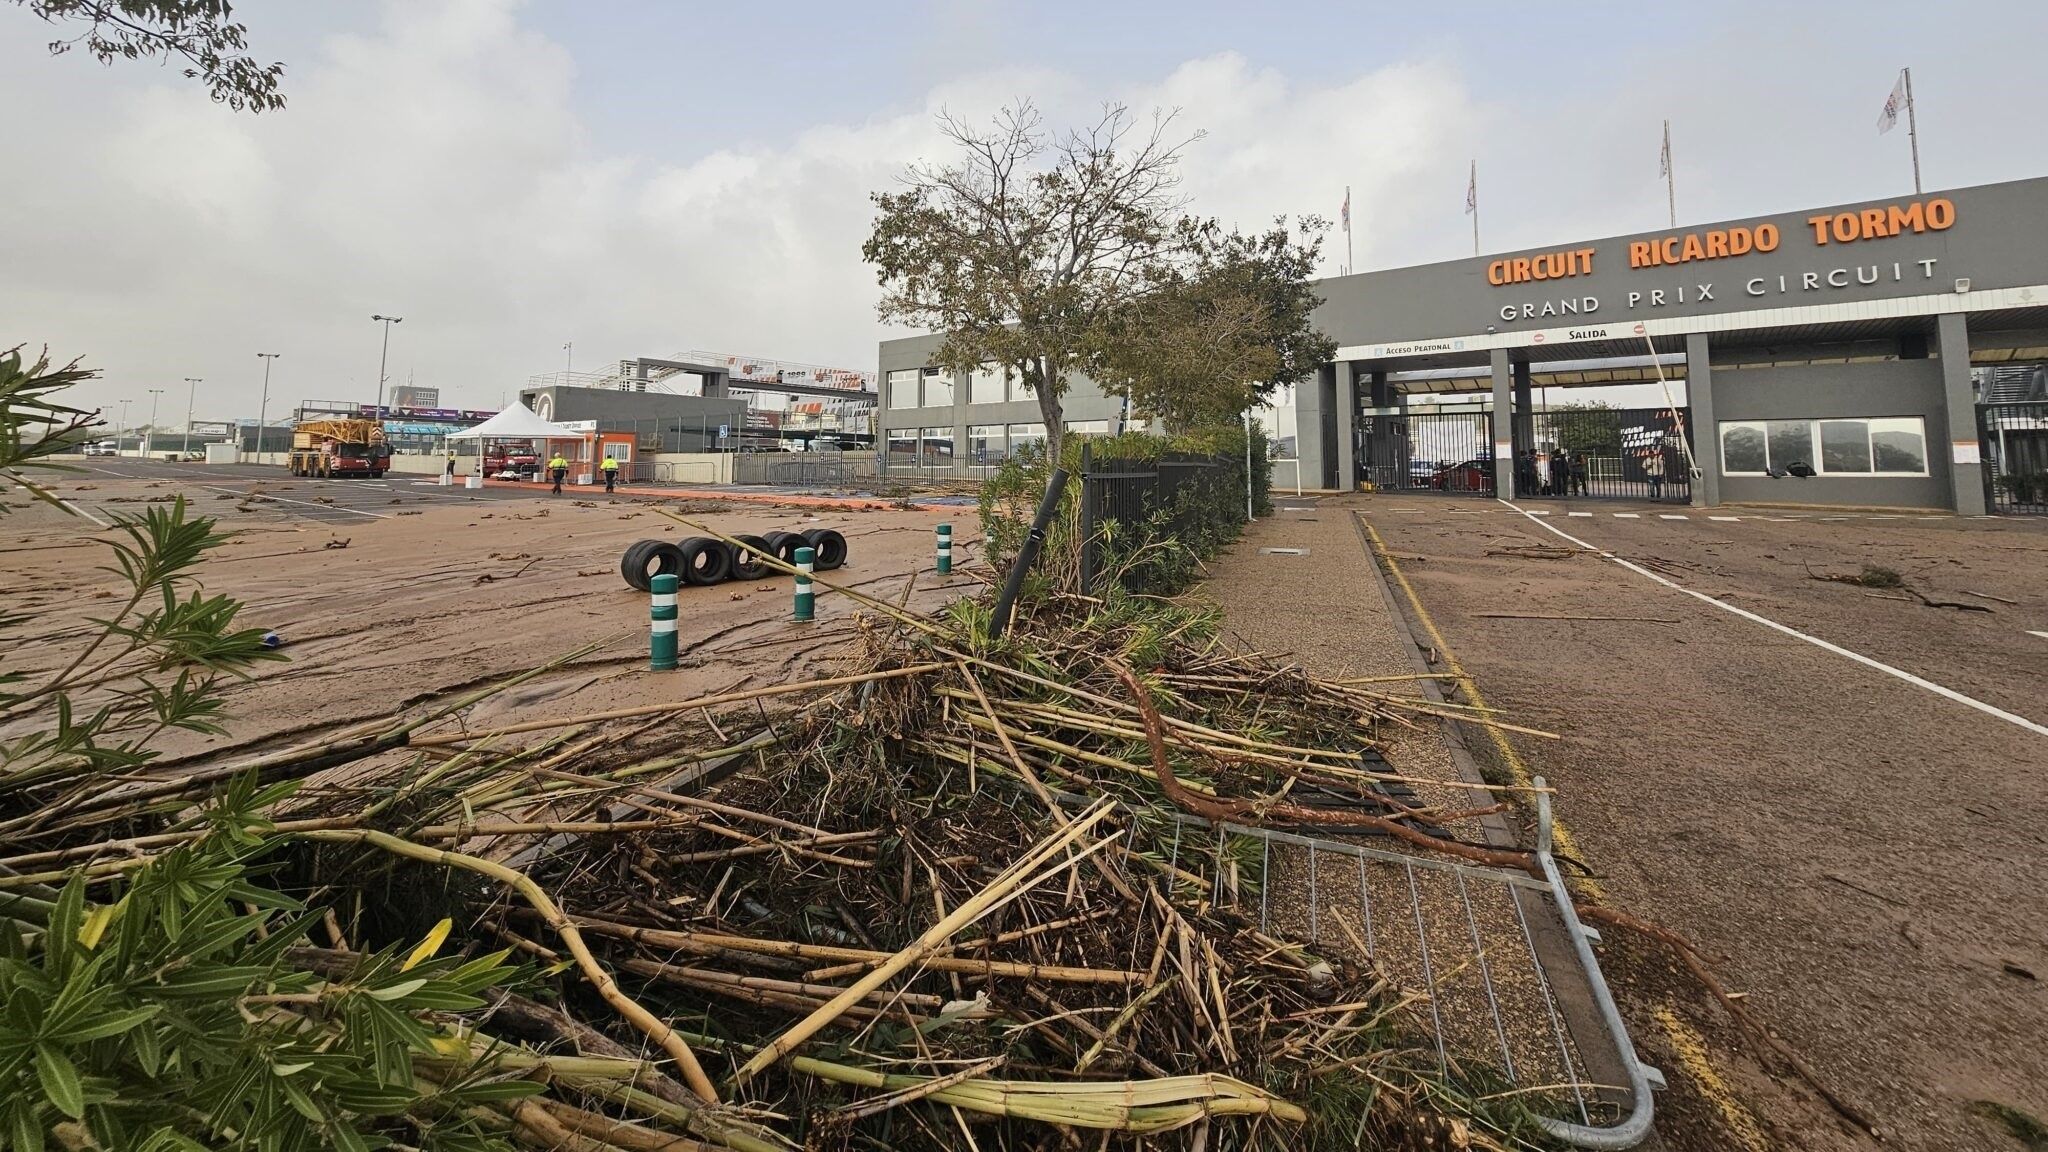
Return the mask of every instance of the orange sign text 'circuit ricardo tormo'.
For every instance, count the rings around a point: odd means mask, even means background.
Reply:
[[[1489,284],[1502,285],[1589,275],[1592,271],[1592,258],[1596,250],[1590,247],[1544,253],[1531,257],[1518,257],[1493,261],[1488,267]]]

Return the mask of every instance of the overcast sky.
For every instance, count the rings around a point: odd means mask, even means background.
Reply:
[[[1185,170],[1194,210],[1251,227],[1278,213],[1335,215],[1349,184],[1361,270],[1467,256],[1466,165],[1478,159],[1483,246],[1495,250],[1587,239],[1663,225],[1659,121],[1672,120],[1681,224],[1911,192],[1906,133],[1877,136],[1874,123],[1901,64],[1913,66],[1927,187],[1937,189],[2048,174],[2039,51],[2048,41],[2048,3],[1665,3],[1661,4],[1074,2],[708,4],[632,0],[240,0],[256,56],[286,62],[284,112],[234,114],[168,68],[47,55],[53,30],[11,2],[0,12],[0,348],[25,341],[106,371],[79,395],[92,404],[131,399],[130,422],[146,420],[150,388],[165,388],[162,423],[182,421],[186,376],[200,377],[198,419],[254,418],[262,352],[279,352],[271,413],[305,399],[372,399],[381,311],[406,317],[393,333],[390,378],[441,386],[445,403],[490,408],[532,374],[560,369],[570,340],[578,369],[697,348],[872,369],[878,288],[859,256],[875,191],[908,161],[936,154],[934,111],[986,114],[1019,95],[1037,99],[1055,124],[1087,119],[1102,100],[1175,108],[1208,137],[1190,150]]]

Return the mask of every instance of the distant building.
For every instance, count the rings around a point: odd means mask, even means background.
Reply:
[[[435,409],[440,407],[439,387],[409,385],[395,386],[391,389],[392,406],[398,408],[416,408]]]

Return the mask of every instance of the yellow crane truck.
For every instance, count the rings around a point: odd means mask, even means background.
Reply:
[[[381,422],[369,419],[328,419],[302,422],[295,426],[289,464],[290,475],[327,478],[365,476],[374,479],[382,477],[390,465],[391,450]]]

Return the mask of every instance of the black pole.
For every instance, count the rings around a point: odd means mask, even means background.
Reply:
[[[1081,542],[1080,554],[1079,591],[1083,596],[1092,595],[1096,565],[1099,559],[1096,535],[1096,503],[1099,496],[1099,481],[1092,476],[1092,444],[1084,440],[1081,452],[1081,499],[1080,520]]]
[[[1007,630],[1023,580],[1036,559],[1044,541],[1046,528],[1056,511],[1068,479],[1068,473],[1062,468],[1054,468],[1046,492],[1036,513],[1026,538],[1015,560],[995,605],[991,627],[991,639],[1000,638]]]

